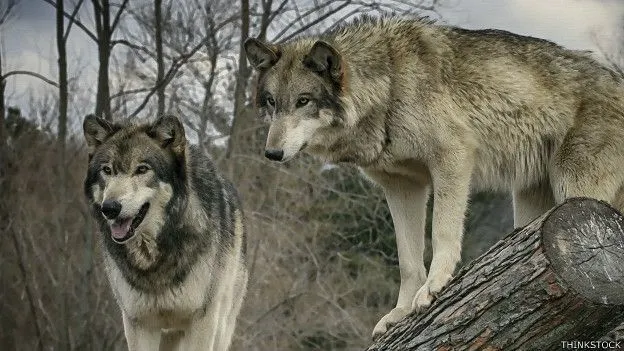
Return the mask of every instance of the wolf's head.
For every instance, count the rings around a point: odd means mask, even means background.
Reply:
[[[281,46],[266,44],[256,39],[248,39],[244,45],[247,58],[259,74],[256,95],[256,104],[261,113],[270,124],[265,150],[265,157],[277,161],[287,161],[303,149],[323,143],[322,133],[324,129],[342,124],[342,109],[340,97],[345,88],[345,67],[339,52],[327,42],[304,40]]]
[[[109,232],[114,243],[124,244],[138,233],[145,239],[154,242],[165,221],[165,210],[171,199],[176,188],[181,186],[184,176],[184,159],[186,141],[183,126],[177,118],[169,116],[160,118],[152,124],[124,126],[109,123],[104,120],[91,115],[84,118],[83,129],[89,151],[89,163],[85,185],[85,192],[105,233]]]

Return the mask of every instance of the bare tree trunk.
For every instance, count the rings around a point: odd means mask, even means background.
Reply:
[[[370,346],[369,350],[561,350],[563,341],[579,341],[598,340],[624,320],[624,268],[624,217],[606,203],[587,198],[573,198],[556,207],[526,227],[510,235],[462,270],[425,313],[407,317]]]
[[[203,84],[204,91],[204,95],[201,112],[197,135],[198,135],[198,143],[202,150],[205,146],[206,132],[211,113],[212,96],[211,85],[207,82]]]
[[[258,35],[258,39],[263,41],[266,40],[266,34],[271,21],[272,9],[273,1],[271,0],[262,1],[263,14],[261,18],[261,20],[260,31]]]
[[[157,72],[155,86],[164,79],[164,65],[163,50],[162,27],[162,0],[154,0],[155,10],[155,40],[156,50]],[[165,109],[165,91],[166,85],[162,84],[157,88],[157,116],[163,116]]]
[[[5,96],[6,82],[4,79],[0,79],[0,177],[2,177],[4,164],[5,161],[4,150],[6,140],[5,131],[6,105],[5,107]],[[0,77],[4,76],[3,75],[2,62],[2,53],[0,50]]]
[[[234,107],[233,113],[234,117],[230,131],[230,136],[228,142],[225,158],[230,158],[237,139],[238,129],[240,122],[240,118],[245,108],[246,102],[246,93],[247,85],[250,75],[250,70],[247,64],[244,48],[244,42],[249,36],[250,19],[249,2],[248,0],[241,0],[241,31],[239,48],[238,69],[237,81],[235,86]]]
[[[68,82],[67,75],[67,67],[66,44],[64,36],[65,32],[64,13],[64,0],[56,0],[56,35],[58,55],[59,81],[59,106],[58,129],[59,155],[60,159],[59,166],[60,181],[59,188],[59,205],[64,207],[67,201],[66,196],[67,180],[65,151],[67,131]],[[63,347],[69,351],[71,348],[71,338],[69,334],[70,321],[69,314],[68,294],[60,294],[62,319],[64,323]],[[63,218],[57,218],[57,230],[60,241],[65,236]],[[66,269],[59,269],[59,275],[64,283],[63,290],[68,287],[68,274]],[[68,257],[67,252],[64,252],[64,257]],[[67,251],[66,245],[64,250]]]
[[[27,277],[23,263],[23,257],[19,255],[20,249],[16,234],[11,221],[11,202],[6,200],[6,195],[0,199],[0,231],[6,239],[7,235],[11,236],[17,258],[17,266],[24,282],[25,292],[25,297],[28,303],[29,312],[33,321],[36,335],[36,350],[43,350],[43,340],[33,296]],[[6,79],[3,72],[3,52],[0,48],[0,189],[10,189],[10,183],[12,178],[9,168],[12,162],[8,161],[9,153],[7,141],[8,136],[5,128],[6,122],[6,102],[5,98],[6,84]],[[15,325],[15,312],[9,312],[6,306],[2,310],[3,315],[0,319],[1,326],[6,333],[1,333],[0,342],[6,349],[15,349],[16,345],[16,337],[11,332]],[[2,31],[3,27],[8,21],[17,2],[10,0],[0,7],[0,39],[2,39]],[[11,300],[8,297],[10,289],[7,284],[3,284],[3,289],[0,289],[0,294],[2,294],[5,302]]]
[[[66,43],[71,25],[76,24],[90,38],[96,43],[98,50],[98,56],[99,62],[95,114],[107,119],[112,119],[110,99],[109,70],[110,55],[112,50],[112,44],[111,42],[112,34],[117,26],[129,0],[124,0],[114,6],[118,8],[115,14],[113,21],[111,23],[111,6],[109,0],[91,0],[93,8],[96,33],[91,32],[80,20],[76,18],[80,8],[85,0],[79,0],[75,5],[72,15],[61,10],[61,14],[69,19],[69,21],[63,40]],[[20,71],[13,74],[27,74],[36,76],[53,85],[57,84],[39,75],[29,72]],[[60,4],[56,1],[50,0],[42,0],[58,9]]]
[[[98,53],[99,62],[98,71],[98,76],[95,114],[103,118],[110,120],[112,119],[110,101],[109,72],[109,65],[111,49],[111,42],[110,5],[108,0],[96,0],[92,0],[96,26]]]
[[[200,118],[200,123],[198,127],[198,138],[200,147],[204,148],[206,133],[208,122],[212,119],[214,127],[220,132],[222,132],[227,129],[227,125],[223,126],[215,120],[217,117],[212,115],[213,109],[213,95],[212,86],[213,86],[216,74],[216,69],[219,52],[217,49],[218,45],[215,32],[210,27],[211,32],[209,35],[209,39],[211,43],[210,47],[213,48],[210,58],[210,71],[208,74],[208,79],[203,82],[204,94]]]
[[[56,35],[58,55],[59,81],[59,108],[58,131],[58,140],[60,141],[61,151],[64,154],[67,131],[67,118],[68,96],[67,60],[66,49],[66,44],[64,36],[65,31],[64,14],[64,0],[57,0],[56,13]]]
[[[4,169],[6,166],[6,157],[4,153],[5,141],[6,141],[5,128],[6,109],[5,98],[6,81],[3,77],[3,65],[2,61],[3,51],[0,49],[0,177],[2,177]],[[0,31],[11,15],[13,9],[17,3],[17,1],[10,1],[5,4],[0,13]]]

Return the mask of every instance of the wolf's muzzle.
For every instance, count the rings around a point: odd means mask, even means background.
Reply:
[[[101,210],[102,214],[108,219],[110,220],[114,219],[119,216],[120,212],[121,212],[122,206],[118,201],[112,200],[107,200],[102,203]]]
[[[273,161],[280,161],[283,159],[284,151],[280,149],[269,149],[265,150],[265,157]]]

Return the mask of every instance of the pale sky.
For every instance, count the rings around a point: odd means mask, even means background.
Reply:
[[[624,17],[624,1],[620,0],[441,0],[443,5],[440,11],[444,22],[466,28],[496,28],[547,39],[573,49],[597,50],[591,34],[597,35],[607,47],[615,45],[614,36]],[[35,71],[56,80],[55,14],[52,7],[40,0],[22,0],[14,18],[0,35],[6,63],[4,70],[22,69]],[[68,53],[73,72],[69,76],[79,76],[85,87],[87,94],[95,85],[97,59],[95,45],[77,28],[73,28]],[[29,87],[39,91],[43,85],[39,81],[25,77],[12,77],[8,82],[9,103],[23,100]],[[85,13],[82,20],[91,24],[90,13]],[[76,66],[80,68],[80,73],[75,72]]]
[[[447,5],[442,8],[442,17],[452,24],[468,28],[495,28],[508,30],[520,34],[533,36],[551,40],[572,49],[596,50],[596,45],[589,34],[593,31],[602,36],[607,40],[613,36],[623,20],[624,12],[624,1],[620,0],[441,0]]]

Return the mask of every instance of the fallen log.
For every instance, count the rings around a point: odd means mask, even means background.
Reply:
[[[422,350],[562,350],[576,342],[596,341],[624,321],[624,217],[606,203],[587,198],[573,198],[554,208],[524,228],[515,231],[461,270],[427,310],[421,315],[412,314],[390,329],[367,349],[391,351]],[[600,345],[605,349],[617,346],[613,343]],[[619,346],[624,348],[624,339]]]

